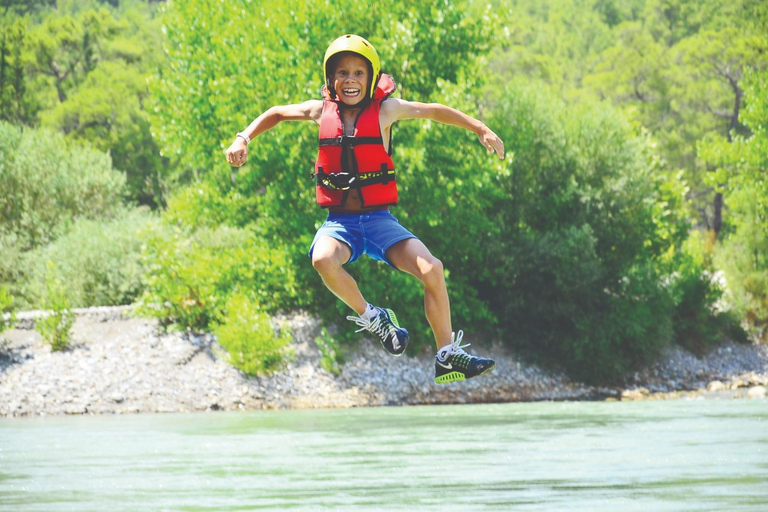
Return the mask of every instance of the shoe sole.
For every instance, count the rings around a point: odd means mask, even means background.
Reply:
[[[460,372],[454,371],[435,378],[435,383],[439,384],[443,384],[447,383],[467,380],[466,375]],[[482,372],[470,378],[478,377],[479,376],[484,375],[494,370],[496,366],[494,362],[494,364]]]

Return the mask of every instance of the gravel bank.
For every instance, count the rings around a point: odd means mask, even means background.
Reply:
[[[301,312],[283,319],[291,323],[295,358],[281,371],[268,377],[249,377],[226,363],[213,336],[184,333],[160,333],[156,321],[132,316],[128,307],[80,310],[73,330],[74,346],[67,351],[52,353],[33,328],[35,313],[21,314],[16,328],[2,334],[6,341],[0,353],[0,416],[76,414],[104,414],[293,408],[311,408],[519,401],[608,399],[625,400],[710,396],[764,398],[768,384],[768,346],[725,345],[700,360],[678,348],[670,349],[660,363],[630,377],[622,388],[598,388],[571,381],[563,375],[547,372],[532,365],[526,365],[501,347],[473,344],[473,353],[494,356],[498,368],[489,375],[465,382],[437,386],[433,381],[433,354],[392,358],[372,339],[362,337],[357,349],[349,355],[339,377],[320,369],[320,353],[313,340],[320,334],[320,321]]]

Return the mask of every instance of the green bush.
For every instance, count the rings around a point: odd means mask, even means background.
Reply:
[[[266,11],[258,1],[241,12],[236,4],[195,1],[167,4],[163,17],[168,35],[169,72],[152,80],[153,125],[164,153],[179,156],[181,165],[201,182],[177,195],[164,218],[166,229],[176,230],[177,241],[153,244],[157,296],[152,301],[170,318],[190,317],[186,324],[206,325],[235,291],[269,289],[269,284],[218,276],[218,261],[198,238],[247,231],[256,240],[280,254],[299,285],[270,304],[262,297],[252,299],[263,308],[301,306],[329,321],[340,321],[349,309],[325,289],[305,253],[325,214],[314,205],[313,183],[307,177],[316,148],[317,128],[308,123],[284,123],[253,141],[249,162],[234,178],[220,155],[236,131],[269,106],[314,99],[322,82],[320,61],[331,34],[347,32],[344,19],[355,18],[358,29],[371,37],[404,99],[448,104],[473,115],[488,114],[487,124],[505,140],[510,157],[502,163],[487,154],[472,133],[424,120],[400,122],[395,128],[394,149],[401,203],[393,213],[445,263],[454,324],[474,337],[497,328],[506,343],[562,365],[574,375],[595,381],[611,379],[650,360],[673,338],[674,299],[665,279],[674,271],[675,256],[686,236],[685,185],[677,174],[665,171],[648,134],[602,102],[569,107],[537,85],[506,84],[498,95],[488,94],[476,69],[487,65],[478,58],[494,35],[494,15],[471,17],[465,4],[434,1],[417,4],[396,3],[383,13],[358,6],[340,15],[311,3],[290,2]],[[414,350],[433,341],[424,317],[422,288],[418,280],[365,258],[349,268],[369,302],[396,307],[401,322],[411,330]],[[247,28],[279,27],[237,59],[231,41],[248,37]],[[242,111],[240,76],[260,77],[249,112]],[[201,250],[203,262],[196,270],[174,251],[186,244]],[[237,11],[247,22],[231,28],[228,19]],[[222,27],[228,27],[227,38],[211,37]],[[337,339],[351,338],[350,329],[341,329]],[[440,36],[440,46],[420,44]],[[286,70],[278,79],[271,72],[277,68]],[[164,245],[175,257],[162,255]]]
[[[55,266],[52,261],[47,263],[48,272],[46,282],[47,287],[43,305],[45,312],[45,316],[37,320],[35,324],[36,330],[51,347],[53,351],[61,351],[69,347],[71,340],[71,329],[75,320],[75,314],[71,309],[71,305],[67,295],[67,291],[63,281],[54,274]]]
[[[735,310],[745,321],[747,330],[752,338],[761,343],[768,343],[768,237],[766,233],[766,223],[756,221],[752,224],[745,222],[740,224],[736,232],[727,239],[718,250],[716,260],[725,273],[728,287],[727,300],[733,304]],[[741,206],[742,212],[751,210],[747,205]]]
[[[498,186],[505,192],[487,212],[500,231],[483,246],[486,262],[476,285],[499,319],[505,341],[545,361],[561,365],[574,376],[591,381],[607,381],[651,361],[672,338],[672,302],[658,266],[661,256],[681,238],[680,213],[664,216],[659,213],[676,206],[656,207],[674,176],[666,176],[654,158],[650,141],[603,103],[567,108],[551,95],[531,86],[512,86],[498,100],[492,121],[515,156],[509,176],[503,176]]]
[[[746,342],[747,338],[734,311],[728,303],[726,297],[727,288],[722,273],[713,271],[712,256],[714,245],[714,236],[711,232],[703,235],[696,230],[684,245],[675,268],[669,279],[669,288],[674,304],[673,322],[675,341],[680,345],[697,354],[703,354],[713,347],[728,339],[733,341]]]
[[[24,283],[26,278],[26,267],[23,260],[25,253],[23,247],[23,243],[17,235],[12,233],[0,233],[0,254],[2,254],[2,258],[0,258],[0,286],[7,286],[13,295],[19,295],[19,283]]]
[[[15,322],[15,313],[13,305],[14,299],[10,294],[7,286],[0,286],[0,336],[6,330],[12,327]]]
[[[262,311],[256,303],[243,293],[235,293],[229,299],[220,314],[220,318],[213,326],[213,331],[220,345],[227,350],[230,362],[248,374],[253,375],[267,374],[279,368],[289,353],[288,345],[292,339],[290,330],[283,327],[277,335],[271,323],[269,315]]]
[[[67,284],[68,297],[74,307],[82,307],[131,304],[140,294],[142,290],[143,263],[141,259],[142,241],[139,235],[154,218],[146,209],[129,210],[114,219],[102,220],[79,219],[73,223],[71,230],[50,244],[27,253],[24,258],[26,277],[19,289],[26,306],[38,308],[46,290],[47,261],[56,261],[56,277]]]
[[[122,209],[126,176],[113,170],[109,154],[68,143],[62,135],[48,130],[22,129],[0,121],[0,237],[16,237],[15,245],[24,251],[45,245],[65,232],[75,219],[83,218],[92,219],[112,217]]]
[[[321,358],[320,363],[322,368],[333,375],[339,376],[341,368],[345,361],[338,342],[328,331],[326,327],[322,327],[321,335],[315,338],[315,343],[321,353]]]
[[[146,272],[144,279],[145,290],[141,298],[143,311],[160,318],[167,324],[176,324],[180,327],[203,330],[220,317],[227,303],[238,292],[246,295],[266,312],[274,313],[293,304],[297,286],[289,257],[282,248],[271,248],[253,229],[223,226],[185,230],[180,227],[161,223],[147,230],[143,255]]]

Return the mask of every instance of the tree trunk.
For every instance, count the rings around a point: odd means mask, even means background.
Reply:
[[[741,100],[743,93],[737,79],[729,76],[729,81],[735,96],[733,109],[730,121],[730,125],[727,135],[727,139],[729,143],[733,143],[733,133],[738,126],[738,122],[740,111]],[[713,216],[713,229],[716,237],[718,237],[722,227],[722,213],[724,201],[722,193],[716,191],[713,206],[714,211]]]
[[[717,192],[714,199],[714,209],[713,222],[712,226],[716,237],[718,237],[722,227],[722,219],[723,197],[723,193]]]

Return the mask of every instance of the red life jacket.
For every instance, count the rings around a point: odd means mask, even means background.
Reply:
[[[338,102],[331,99],[325,87],[323,87],[323,110],[320,124],[318,157],[315,165],[316,193],[317,203],[322,207],[339,206],[343,204],[350,189],[357,188],[364,207],[397,205],[398,198],[393,162],[388,151],[384,147],[379,122],[379,114],[381,103],[395,91],[396,86],[394,80],[388,75],[382,74],[377,84],[373,97],[368,104],[359,114],[355,122],[354,133],[350,136],[345,135]]]

